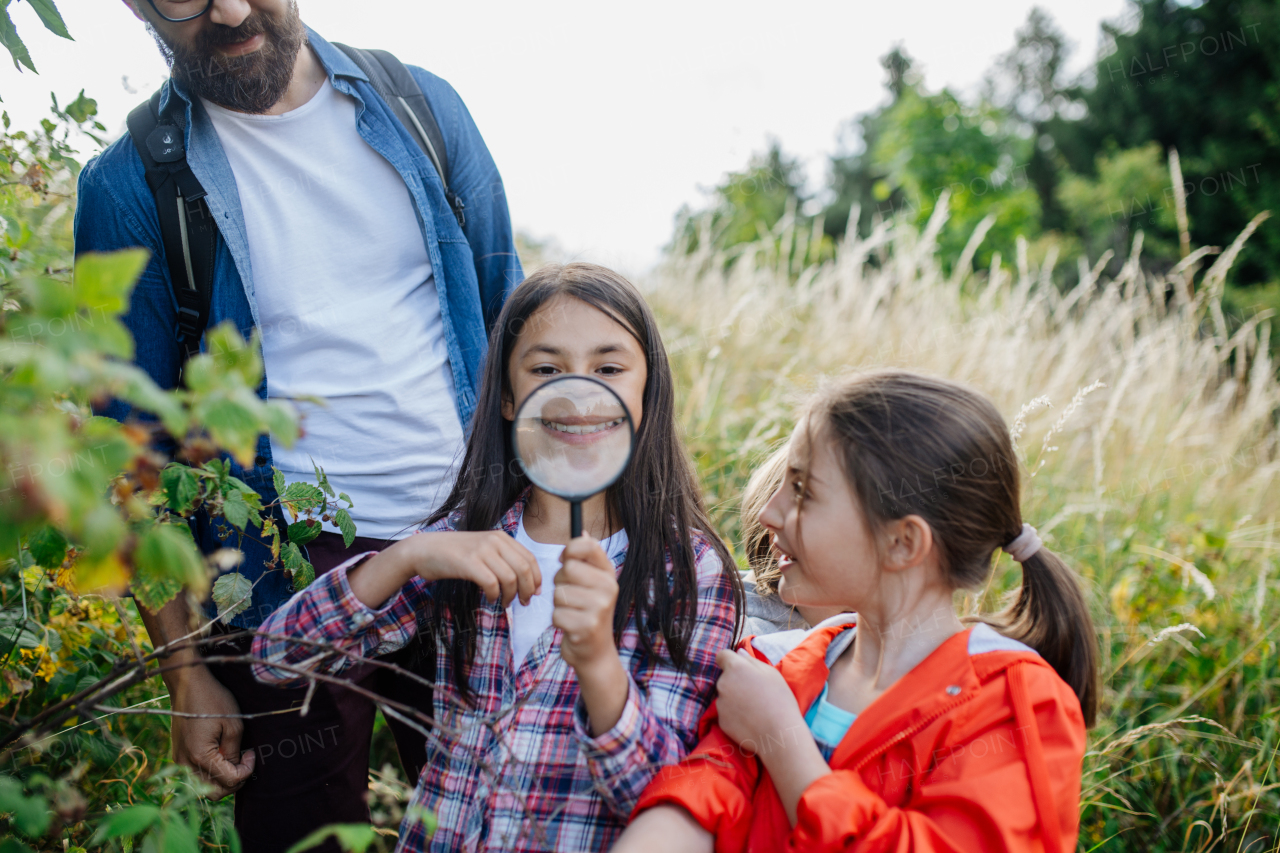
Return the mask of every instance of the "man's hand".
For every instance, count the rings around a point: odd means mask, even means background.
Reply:
[[[155,614],[140,606],[138,611],[155,648],[159,650],[174,644],[167,655],[164,678],[173,710],[182,713],[209,715],[236,715],[241,711],[234,697],[199,660],[190,640],[194,632],[192,615],[185,595],[178,595]],[[217,716],[198,718],[173,716],[171,720],[171,738],[174,760],[192,768],[215,789],[211,796],[220,799],[240,788],[252,773],[256,757],[251,749],[241,754],[240,741],[243,730],[243,720],[233,716]]]
[[[189,718],[176,716],[171,718],[171,737],[174,761],[195,769],[199,776],[215,788],[210,798],[220,799],[236,791],[246,783],[253,771],[256,759],[253,749],[241,753],[240,744],[244,722],[236,717]],[[183,675],[182,681],[171,689],[171,703],[175,711],[197,714],[239,714],[239,706],[232,694],[202,666],[196,666]]]

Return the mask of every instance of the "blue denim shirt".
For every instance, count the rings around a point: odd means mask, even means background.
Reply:
[[[363,73],[347,56],[308,29],[309,43],[325,69],[332,86],[357,100],[356,118],[359,135],[397,170],[409,189],[434,273],[460,420],[468,424],[476,403],[489,332],[507,296],[522,279],[501,178],[469,111],[449,84],[419,67],[410,70],[430,104],[445,141],[450,167],[450,186],[466,204],[465,228],[458,225],[435,169]],[[176,338],[176,313],[154,199],[144,177],[144,167],[127,133],[86,165],[79,178],[75,231],[76,253],[142,246],[153,254],[135,289],[124,321],[136,341],[135,361],[163,388],[175,388],[183,354]],[[211,122],[201,103],[171,79],[161,95],[162,110],[176,97],[184,103],[188,163],[208,194],[207,203],[219,226],[209,326],[231,320],[246,340],[259,323],[246,227],[232,170]],[[281,571],[263,572],[269,553],[261,542],[249,536],[241,545],[246,558],[239,571],[256,583],[251,607],[232,622],[239,627],[255,627],[293,592]],[[253,467],[244,469],[232,461],[232,473],[259,491],[265,503],[275,500],[270,441],[262,436]],[[205,551],[236,544],[234,537],[224,543],[205,518],[192,523],[197,540]],[[129,413],[127,406],[116,401],[103,412],[122,421]],[[257,393],[266,398],[268,375]]]

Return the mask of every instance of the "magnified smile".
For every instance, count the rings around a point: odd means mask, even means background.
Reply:
[[[576,435],[587,435],[591,433],[598,433],[606,429],[611,429],[622,423],[622,418],[615,420],[606,420],[598,424],[566,424],[551,420],[543,420],[543,427],[547,427],[562,433],[572,433]]]
[[[594,444],[614,434],[625,422],[625,417],[604,420],[597,416],[566,416],[553,419],[540,418],[539,422],[545,431],[554,437],[557,441],[573,445],[583,445]]]

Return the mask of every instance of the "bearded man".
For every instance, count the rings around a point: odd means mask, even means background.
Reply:
[[[217,225],[207,326],[230,321],[245,338],[260,332],[266,375],[259,396],[295,401],[305,416],[305,434],[292,448],[264,435],[252,467],[232,466],[231,473],[260,492],[264,505],[274,501],[273,466],[290,481],[314,480],[313,459],[354,503],[351,513],[360,535],[349,550],[332,524],[306,548],[317,573],[411,531],[447,492],[476,398],[489,328],[521,276],[500,176],[466,107],[448,83],[420,68],[409,68],[436,121],[449,161],[447,183],[358,63],[302,24],[295,0],[124,0],[153,33],[172,71],[159,96],[159,113],[176,117],[188,165],[206,194],[207,213]],[[172,653],[165,678],[174,711],[171,736],[175,759],[198,770],[221,797],[236,791],[236,822],[246,853],[278,853],[324,823],[367,821],[367,772],[374,705],[350,689],[320,685],[313,695],[258,685],[245,665],[206,665],[190,650]],[[146,247],[153,256],[133,293],[125,321],[136,341],[136,361],[165,389],[178,385],[185,353],[160,216],[135,142],[126,135],[87,165],[81,173],[75,231],[77,252]],[[251,607],[234,618],[231,628],[253,629],[293,591],[259,538],[226,538],[226,528],[199,517],[191,525],[201,548],[241,547],[246,557],[237,570],[255,583]],[[180,596],[155,614],[139,608],[155,647],[185,637],[201,619]],[[422,707],[430,695],[414,683],[368,667],[351,678],[365,688]],[[423,735],[392,721],[411,785],[425,757]],[[248,650],[248,638],[238,635],[215,643],[216,654],[233,657]],[[123,421],[132,414],[117,402],[106,413]],[[214,639],[231,631],[215,624]]]

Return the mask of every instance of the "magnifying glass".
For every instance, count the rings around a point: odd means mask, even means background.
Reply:
[[[623,401],[606,383],[592,377],[567,374],[542,384],[519,406],[513,425],[513,445],[516,456],[531,482],[542,490],[571,502],[571,539],[582,534],[582,502],[606,489],[620,477],[630,460],[634,435],[634,423]]]

